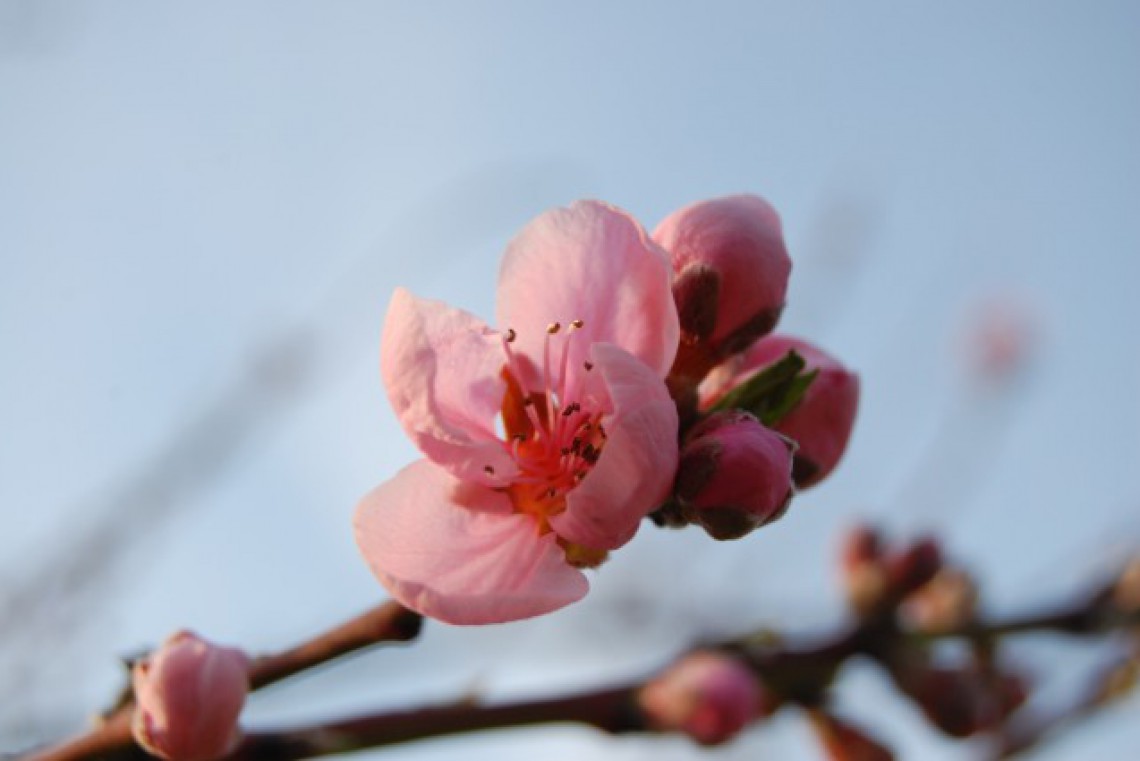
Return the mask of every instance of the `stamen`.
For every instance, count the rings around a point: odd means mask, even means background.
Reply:
[[[489,475],[495,475],[495,469],[490,465],[486,465],[483,469],[484,472]]]
[[[560,364],[558,393],[560,402],[564,402],[569,396],[567,385],[568,367],[570,343],[570,334],[584,326],[584,321],[580,319],[576,319],[570,322],[570,326],[567,332],[568,334],[563,346]]]
[[[516,340],[517,336],[516,332],[513,328],[508,328],[506,334],[505,339],[507,343],[512,343]]]
[[[550,369],[550,337],[558,332],[561,328],[560,323],[555,322],[550,324],[547,328],[547,335],[544,340],[543,353],[543,368],[542,387],[545,394],[547,405],[548,420],[553,424],[556,418],[555,400],[553,398],[553,387]]]
[[[594,367],[593,363],[589,362],[590,361],[585,361],[584,364],[584,369],[587,371],[591,371]]]
[[[544,434],[548,433],[544,427],[535,407],[535,403],[533,399],[529,397],[523,403],[525,412],[533,428],[536,441],[540,440]]]

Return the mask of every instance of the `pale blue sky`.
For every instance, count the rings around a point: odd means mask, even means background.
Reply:
[[[375,372],[381,315],[396,284],[491,316],[498,255],[511,235],[542,208],[592,196],[626,207],[650,227],[676,206],[740,190],[764,194],[782,213],[795,266],[784,328],[820,342],[861,372],[865,397],[850,454],[831,482],[802,496],[783,522],[738,544],[714,545],[698,534],[645,531],[597,576],[588,601],[548,619],[474,632],[433,627],[417,649],[369,657],[266,696],[249,713],[255,723],[443,697],[478,686],[493,696],[560,688],[647,668],[692,636],[765,622],[801,629],[834,621],[831,557],[840,529],[862,514],[907,531],[934,527],[952,539],[953,551],[991,579],[993,600],[1002,609],[1074,586],[1139,542],[1140,304],[1140,7],[1133,3],[663,3],[154,3],[0,0],[0,589],[19,589],[33,570],[89,533],[115,504],[132,506],[109,533],[143,538],[110,545],[94,571],[83,630],[55,668],[34,668],[36,688],[0,729],[0,740],[73,725],[115,686],[114,655],[138,648],[181,626],[256,649],[278,647],[379,600],[380,590],[355,552],[349,522],[356,498],[416,456],[394,423]],[[956,350],[976,304],[1012,292],[1038,317],[1040,342],[1028,371],[1003,390],[972,385]],[[501,758],[545,757],[692,758],[698,753],[680,740],[611,740],[562,729],[469,741]],[[879,722],[905,758],[973,758],[967,749],[939,741],[888,698],[875,674],[858,670],[844,695],[854,715]],[[1075,733],[1041,759],[1118,757],[1140,734],[1117,716]],[[804,730],[790,717],[718,753],[719,758],[814,758]],[[265,357],[301,367],[299,386],[269,386],[255,379]],[[453,758],[447,743],[396,751],[385,758]],[[190,448],[162,454],[179,431],[205,419]],[[27,660],[10,637],[0,668]],[[139,485],[137,473],[157,468],[164,478]]]

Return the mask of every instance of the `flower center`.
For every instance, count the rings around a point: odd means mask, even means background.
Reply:
[[[583,480],[600,456],[606,438],[601,411],[586,410],[578,400],[580,389],[568,387],[569,348],[575,333],[584,323],[575,319],[564,331],[559,323],[552,323],[546,330],[538,389],[523,388],[524,379],[535,375],[525,373],[521,360],[510,348],[516,337],[514,330],[506,331],[503,344],[506,360],[502,375],[507,387],[502,406],[502,418],[505,434],[504,444],[517,464],[520,472],[505,489],[516,511],[535,517],[541,534],[550,532],[549,518],[565,510],[567,493]],[[555,341],[561,341],[557,378],[552,371],[551,353]],[[593,366],[587,362],[583,368],[589,372]]]

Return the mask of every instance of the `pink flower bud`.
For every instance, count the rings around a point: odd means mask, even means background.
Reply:
[[[875,530],[867,526],[855,526],[844,535],[840,553],[842,582],[849,606],[860,616],[869,616],[884,607],[890,592],[882,539]]]
[[[788,336],[776,335],[761,339],[740,357],[724,364],[711,374],[701,388],[701,403],[706,406],[713,403],[731,389],[761,369],[781,359],[791,350],[795,350],[806,362],[806,371],[817,370],[818,374],[797,406],[772,427],[797,442],[794,471],[796,485],[801,488],[812,486],[827,477],[835,467],[844,453],[854,424],[859,398],[859,378],[831,356],[805,341]]]
[[[753,719],[770,712],[763,690],[747,666],[736,658],[717,652],[705,651],[687,655],[648,683],[639,693],[639,704],[649,725],[656,730],[684,732],[699,743],[706,745],[720,744],[734,737]]]
[[[137,705],[133,719],[132,730],[135,740],[150,753],[170,761],[212,761],[228,754],[240,738],[237,721],[249,688],[247,657],[239,650],[212,644],[190,632],[182,631],[170,636],[158,650],[133,667],[133,683]]]
[[[934,538],[923,537],[913,541],[904,551],[893,554],[887,561],[887,573],[892,588],[899,596],[906,596],[918,590],[927,584],[941,571],[943,564],[941,546]]]
[[[778,518],[784,513],[792,496],[792,446],[785,438],[763,426],[756,418],[743,411],[733,410],[714,414],[692,430],[681,452],[676,484],[676,495],[687,521],[700,524],[710,535],[719,540],[734,539]]]
[[[670,214],[654,231],[652,238],[670,253],[675,274],[673,290],[681,322],[682,345],[678,360],[682,373],[698,381],[719,359],[747,348],[757,338],[773,330],[783,308],[791,264],[784,244],[780,219],[770,204],[755,195],[737,195],[692,204]]]

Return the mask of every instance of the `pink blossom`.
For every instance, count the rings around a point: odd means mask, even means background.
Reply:
[[[794,475],[797,487],[804,488],[817,484],[829,475],[842,457],[853,429],[859,398],[859,378],[830,355],[806,341],[783,335],[772,335],[761,339],[745,352],[717,367],[701,386],[701,400],[704,405],[712,404],[729,390],[758,371],[782,358],[793,348],[806,361],[806,370],[817,370],[818,374],[797,407],[772,427],[787,436],[798,444],[794,464]]]
[[[151,754],[173,761],[210,761],[227,755],[240,738],[237,721],[249,688],[247,657],[239,650],[215,645],[184,630],[173,635],[152,655],[133,667],[133,685],[137,704],[133,719],[132,730],[135,740]]]
[[[682,731],[701,744],[712,745],[723,743],[735,736],[751,721],[766,713],[765,699],[759,683],[747,666],[736,658],[718,652],[704,651],[687,655],[645,686],[639,694],[639,704],[649,724],[659,731]]]
[[[677,349],[678,327],[666,257],[629,215],[606,204],[586,201],[544,213],[528,225],[508,246],[500,271],[497,314],[502,330],[494,330],[469,313],[398,290],[391,301],[382,342],[382,375],[398,420],[427,458],[409,466],[364,497],[354,518],[357,542],[373,572],[395,598],[408,607],[451,624],[483,624],[524,618],[556,610],[583,597],[589,585],[579,568],[592,566],[633,537],[641,519],[667,496],[677,463],[677,415],[663,381]]]

